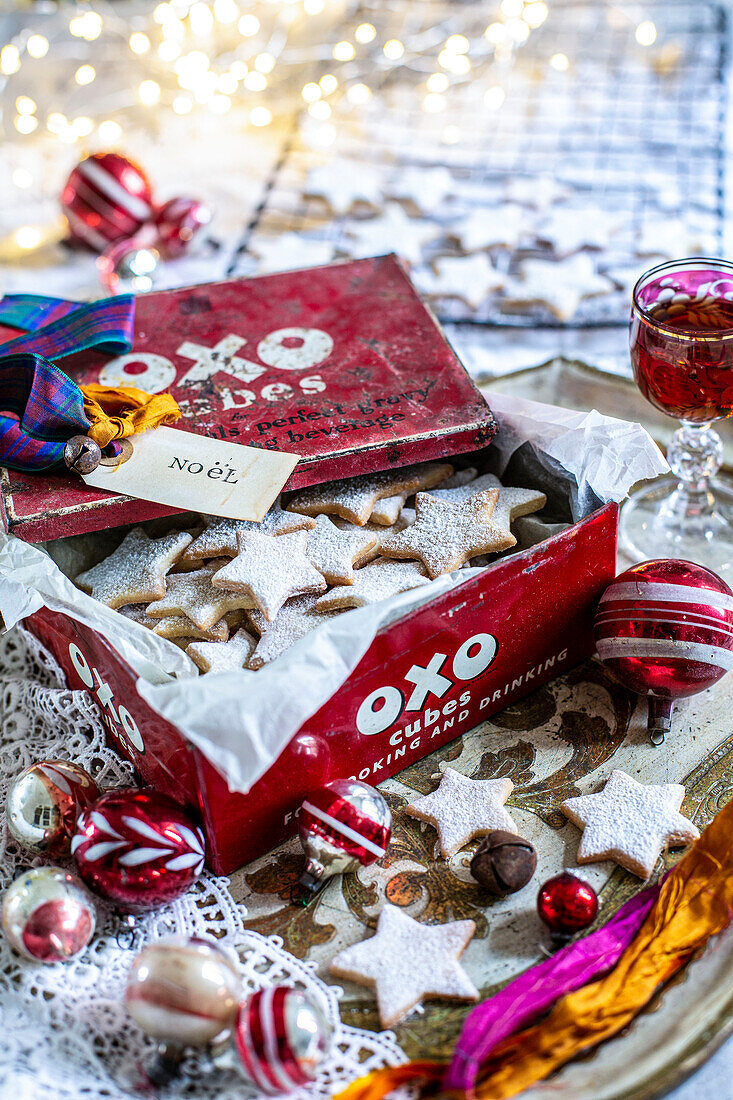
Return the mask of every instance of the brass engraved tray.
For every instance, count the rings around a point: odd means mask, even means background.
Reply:
[[[395,815],[392,841],[384,862],[352,876],[333,880],[306,910],[293,909],[287,897],[303,860],[297,840],[289,841],[232,877],[233,895],[247,906],[251,928],[281,937],[287,950],[313,963],[328,981],[327,963],[341,948],[371,934],[385,898],[422,921],[438,923],[463,918],[473,918],[478,930],[463,960],[483,999],[542,957],[548,939],[535,911],[536,890],[544,880],[564,868],[574,868],[579,831],[556,810],[563,798],[600,788],[614,766],[645,782],[684,782],[688,792],[682,809],[702,830],[733,792],[733,731],[729,720],[733,672],[711,689],[678,705],[674,728],[663,747],[655,748],[647,741],[645,707],[612,680],[598,661],[587,661],[381,785]],[[659,1096],[692,1072],[733,1029],[733,931],[717,938],[700,957],[689,964],[623,1035],[562,1070],[554,1078],[526,1093],[538,1100],[639,1100]],[[516,786],[508,805],[521,833],[532,841],[538,851],[538,868],[531,885],[508,899],[491,901],[472,879],[467,868],[475,843],[447,862],[437,853],[435,830],[401,813],[404,804],[436,787],[442,763],[476,779],[509,776]],[[448,1057],[469,1006],[430,1001],[395,1030],[399,1042],[409,1057]],[[581,869],[600,893],[602,922],[642,885],[637,878],[608,861]],[[347,1025],[379,1029],[374,999],[366,988],[340,981],[345,990],[340,1009]],[[674,853],[660,859],[659,872],[678,858]]]

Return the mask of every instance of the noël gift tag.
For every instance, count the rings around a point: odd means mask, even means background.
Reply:
[[[132,454],[117,466],[101,465],[82,478],[87,485],[189,511],[198,511],[227,518],[261,521],[292,473],[299,456],[290,453],[243,446],[168,427],[160,427],[131,438]]]

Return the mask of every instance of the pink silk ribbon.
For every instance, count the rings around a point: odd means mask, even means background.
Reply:
[[[443,1083],[447,1090],[464,1091],[470,1097],[481,1065],[494,1047],[540,1014],[559,998],[585,985],[613,967],[634,938],[659,894],[659,885],[641,891],[624,904],[606,925],[582,939],[565,947],[551,957],[520,975],[500,992],[471,1011],[465,1021]]]

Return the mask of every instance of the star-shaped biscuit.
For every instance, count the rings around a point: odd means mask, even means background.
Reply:
[[[249,250],[259,258],[258,274],[266,274],[325,265],[333,258],[334,248],[333,244],[308,238],[294,232],[287,232],[272,236],[258,236],[249,246]]]
[[[152,618],[165,618],[172,615],[185,615],[202,631],[208,631],[229,612],[243,608],[250,608],[254,605],[251,597],[241,592],[224,591],[214,586],[213,577],[225,559],[221,559],[195,571],[168,576],[166,596],[148,605],[147,614]]]
[[[545,305],[560,321],[569,321],[577,311],[582,300],[611,292],[614,288],[609,279],[596,272],[594,262],[587,253],[578,253],[566,259],[555,261],[539,259],[529,259],[520,264],[520,278],[512,281],[505,299],[507,305],[522,308],[535,304]]]
[[[297,530],[314,528],[315,523],[312,518],[283,511],[277,503],[266,514],[261,522],[236,520],[212,516],[205,517],[207,525],[205,530],[193,541],[182,556],[181,562],[185,564],[222,556],[237,556],[237,534],[241,531],[258,531],[265,534],[277,535],[290,533]]]
[[[685,793],[684,785],[677,784],[641,784],[621,770],[614,769],[602,792],[566,799],[559,808],[583,833],[576,860],[581,864],[611,859],[641,878],[650,876],[662,851],[667,848],[689,844],[700,836],[697,827],[679,812]]]
[[[379,916],[376,934],[369,939],[352,945],[336,955],[329,965],[331,973],[375,990],[382,1028],[391,1028],[407,1017],[413,1009],[425,999],[445,998],[451,1000],[476,1001],[479,994],[459,961],[475,932],[475,923],[471,920],[461,920],[439,925],[425,925],[415,920],[396,906],[386,903]]]
[[[411,264],[417,264],[421,262],[423,246],[441,236],[443,231],[440,225],[420,218],[410,218],[399,204],[393,203],[386,206],[382,215],[375,218],[351,222],[346,232],[347,236],[356,243],[346,245],[347,251],[352,258],[368,257],[395,252]]]
[[[146,603],[164,596],[166,589],[166,574],[192,541],[192,536],[187,532],[174,532],[162,538],[152,540],[139,526],[129,532],[114,552],[101,562],[77,576],[75,584],[101,602],[114,609],[133,603]]]
[[[225,642],[229,634],[229,626],[225,618],[222,618],[207,630],[200,630],[194,622],[185,615],[172,614],[163,618],[156,618],[147,614],[147,604],[134,604],[120,608],[120,614],[136,622],[150,630],[159,636],[172,640],[184,637],[190,639],[198,639],[214,642]]]
[[[485,253],[475,253],[468,256],[454,257],[439,257],[434,263],[435,274],[424,277],[421,287],[429,296],[440,298],[456,298],[475,310],[483,304],[491,293],[503,288],[507,281],[506,276],[496,268]]]
[[[249,662],[249,668],[256,669],[274,660],[307,634],[313,630],[323,622],[333,619],[337,613],[321,612],[316,607],[318,597],[313,595],[303,595],[288,600],[278,612],[273,621],[269,622],[260,611],[254,610],[248,613],[250,624],[262,635]]]
[[[316,607],[320,611],[343,610],[349,608],[362,607],[429,583],[422,565],[416,562],[404,562],[386,561],[381,559],[373,562],[356,571],[353,584],[333,588],[318,600]]]
[[[508,203],[498,207],[479,207],[451,227],[450,234],[459,241],[464,251],[470,253],[502,245],[509,248],[516,248],[521,240],[527,236],[529,219],[527,211],[519,205]]]
[[[499,496],[491,517],[492,524],[508,530],[512,523],[518,518],[539,510],[545,506],[547,499],[544,493],[533,490],[504,487],[497,477],[491,474],[486,474],[469,483],[454,487],[440,487],[432,491],[430,495],[452,503],[459,503],[470,498],[480,491],[495,488],[499,489]]]
[[[377,537],[373,534],[352,525],[350,530],[339,528],[325,515],[318,515],[315,520],[315,528],[307,533],[306,556],[331,585],[350,585],[354,578],[354,569],[359,567],[369,560],[372,551],[377,543]]]
[[[410,493],[400,493],[389,497],[382,498],[375,503],[370,520],[371,524],[377,524],[383,526],[393,526],[397,521],[408,497]]]
[[[228,671],[245,668],[257,644],[256,639],[246,630],[240,629],[230,640],[222,642],[193,642],[186,647],[186,652],[203,673]]]
[[[380,174],[366,164],[344,159],[333,159],[326,164],[315,167],[308,174],[304,189],[306,195],[323,199],[335,214],[346,214],[356,205],[366,205],[377,209],[381,203],[382,181]]]
[[[435,827],[439,836],[442,854],[446,859],[451,857],[474,838],[498,830],[518,834],[518,827],[503,806],[515,786],[509,778],[482,780],[473,780],[447,766],[438,788],[405,808],[406,813]]]
[[[301,530],[288,534],[273,536],[254,531],[238,532],[238,555],[215,573],[212,582],[214,588],[242,594],[243,599],[249,597],[268,620],[272,620],[287,599],[297,595],[324,592],[327,587],[326,581],[306,556],[307,532]]]
[[[421,167],[400,169],[395,179],[389,183],[387,190],[390,195],[406,202],[420,212],[433,213],[448,197],[456,192],[456,181],[448,168],[442,166],[430,168]]]
[[[384,557],[421,560],[431,578],[456,570],[470,559],[483,554],[502,551],[514,545],[517,541],[507,528],[502,528],[493,522],[493,511],[499,496],[499,489],[483,490],[458,504],[440,500],[430,494],[418,493],[416,497],[416,522],[399,533],[382,542],[381,551]]]
[[[422,465],[406,467],[313,486],[297,492],[287,506],[287,510],[305,515],[334,514],[359,526],[364,526],[369,520],[375,504],[380,499],[402,493],[407,494],[434,487],[439,484],[453,473],[453,467],[446,463],[427,463]]]

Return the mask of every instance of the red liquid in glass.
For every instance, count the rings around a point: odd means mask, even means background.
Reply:
[[[633,311],[631,323],[631,359],[636,381],[644,397],[663,412],[680,420],[702,423],[731,416],[733,412],[733,301],[710,294],[698,300],[660,302],[645,307],[646,316]]]

